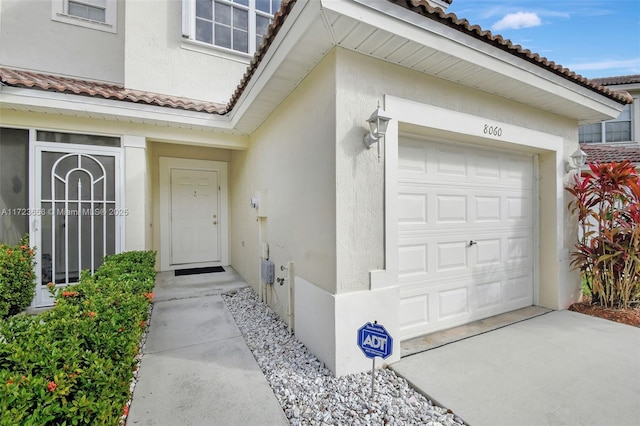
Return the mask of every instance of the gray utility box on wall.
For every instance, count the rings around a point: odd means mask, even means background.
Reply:
[[[273,262],[266,260],[262,260],[261,273],[261,279],[267,284],[273,284],[275,277],[275,265]]]

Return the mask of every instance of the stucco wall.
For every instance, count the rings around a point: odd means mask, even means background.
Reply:
[[[124,199],[126,207],[125,224],[125,236],[124,247],[126,251],[139,250],[148,250],[152,248],[148,243],[148,235],[151,231],[147,207],[150,201],[148,197],[148,187],[150,183],[146,158],[146,142],[144,137],[125,135],[121,138],[124,149]]]
[[[126,24],[127,28],[125,82],[127,87],[153,92],[224,103],[229,100],[247,67],[249,59],[231,54],[226,57],[220,56],[219,50],[203,48],[201,52],[183,48],[181,21],[182,12],[180,0],[149,0],[127,2]]]
[[[562,188],[569,177],[563,173],[564,162],[577,146],[577,122],[480,91],[337,48],[337,94],[336,105],[343,106],[337,113],[338,121],[336,127],[337,153],[336,167],[337,185],[336,215],[337,219],[337,293],[368,289],[368,271],[384,268],[383,164],[378,162],[374,149],[368,151],[361,141],[367,125],[366,120],[384,95],[390,95],[547,133],[561,137],[564,142],[557,149],[558,154],[538,149],[542,178],[540,191],[541,199],[540,249],[541,261],[549,268],[541,268],[540,282],[547,286],[541,293],[547,292],[543,299],[548,307],[561,308],[577,293],[578,286],[577,275],[568,272],[568,248],[572,246],[576,227],[568,221],[566,206],[569,201]],[[560,279],[571,282],[561,282],[562,289],[557,288]]]
[[[258,282],[260,248],[258,234],[269,244],[271,260],[276,264],[277,277],[286,277],[287,273],[279,269],[289,261],[294,261],[295,274],[331,293],[335,293],[335,246],[336,242],[335,195],[335,100],[334,59],[331,55],[322,61],[252,136],[250,150],[233,152],[230,173],[231,213],[231,263],[242,276],[255,286]],[[284,314],[287,302],[286,285],[275,284],[270,299],[278,312]],[[264,190],[262,203],[266,203],[266,216],[258,230],[257,211],[250,206],[250,200],[258,190]]]
[[[0,5],[0,36],[3,47],[0,51],[0,64],[5,66],[35,70],[80,77],[89,79],[120,83],[124,82],[124,1],[118,1],[117,14],[117,34],[111,33],[60,22],[52,20],[52,4],[50,0],[29,1],[21,0],[1,0]]]

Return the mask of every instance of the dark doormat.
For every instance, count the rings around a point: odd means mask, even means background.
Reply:
[[[179,276],[199,274],[210,273],[225,272],[224,268],[220,266],[214,267],[203,267],[199,268],[179,269],[175,270],[175,276]]]

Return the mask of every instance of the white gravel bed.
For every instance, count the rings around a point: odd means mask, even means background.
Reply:
[[[377,369],[375,376],[375,395],[371,400],[371,372],[350,375],[337,378],[294,336],[289,334],[287,326],[268,306],[258,301],[256,293],[248,288],[223,296],[226,303],[253,354],[292,425],[418,425],[435,426],[464,425],[462,421],[446,409],[435,405],[408,385],[406,381],[389,369]]]

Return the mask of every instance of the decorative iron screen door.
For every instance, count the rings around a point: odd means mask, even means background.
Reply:
[[[121,222],[126,212],[121,209],[119,193],[120,149],[85,146],[52,144],[35,142],[34,212],[36,217],[33,223],[37,256],[38,284],[36,290],[36,306],[46,306],[52,303],[46,285],[50,282],[63,286],[77,282],[82,270],[95,271],[100,265],[104,256],[118,252],[120,247],[120,232]]]

